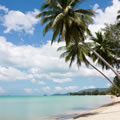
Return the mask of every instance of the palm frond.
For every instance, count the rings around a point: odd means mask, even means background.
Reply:
[[[60,58],[62,58],[66,57],[69,53],[70,52],[66,51],[60,55]]]
[[[68,4],[71,6],[74,7],[79,3],[84,1],[82,0],[71,0],[72,1]]]
[[[74,9],[74,12],[80,13],[92,16],[96,15],[95,14],[95,12],[93,10],[89,9]]]
[[[54,28],[58,23],[62,18],[63,20],[64,15],[65,14],[61,13],[59,14],[55,17],[55,18],[53,22],[52,28]]]
[[[50,30],[53,23],[53,21],[51,21],[47,24],[46,24],[45,28],[44,26],[43,35],[44,35]]]
[[[63,47],[59,47],[57,50],[57,51],[66,50],[66,46],[61,46]]]
[[[59,26],[59,25],[55,28],[54,29],[52,39],[51,44],[53,44],[53,43],[56,39],[56,38],[58,35],[60,31]]]
[[[56,13],[56,11],[52,10],[46,10],[42,12],[37,15],[36,14],[36,18],[38,18],[42,16],[43,17],[49,15],[55,15]]]
[[[120,19],[120,15],[119,16],[118,14],[117,19]]]
[[[49,15],[51,16],[46,16],[41,20],[42,24],[46,24],[45,23],[54,19],[55,15]]]
[[[47,2],[44,2],[40,9],[41,9],[41,11],[49,7],[49,3],[48,0],[45,1]]]
[[[62,32],[62,40],[64,38],[66,31],[66,25],[67,24],[63,23]]]

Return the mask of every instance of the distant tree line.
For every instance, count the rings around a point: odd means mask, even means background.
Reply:
[[[116,90],[116,87],[112,85],[108,90],[102,91],[98,89],[92,90],[90,90],[86,91],[86,90],[78,92],[73,92],[69,94],[71,95],[111,95],[120,96],[120,92],[117,88]],[[120,88],[120,82],[117,76],[113,79],[113,83],[119,88]]]
[[[70,95],[105,95],[109,92],[105,91],[94,90],[92,91],[88,91],[78,92],[70,93]]]

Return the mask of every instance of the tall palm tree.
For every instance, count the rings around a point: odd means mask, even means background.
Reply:
[[[82,33],[87,32],[85,33],[90,34],[90,32],[88,28],[88,24],[93,22],[93,19],[90,17],[94,15],[94,12],[92,10],[88,9],[87,10],[83,9],[79,9],[75,8],[77,4],[83,1],[84,0],[46,0],[46,2],[41,6],[41,10],[42,12],[35,17],[39,17],[43,18],[41,20],[42,24],[45,24],[45,27],[43,31],[44,36],[48,31],[52,29],[53,31],[52,44],[58,37],[58,41],[65,40],[65,41],[68,46],[71,36],[74,39],[79,40],[78,38],[84,37],[83,36],[84,34]],[[82,32],[78,32],[79,29]]]
[[[120,93],[120,91],[119,87],[115,84],[102,72],[92,64],[90,62],[88,59],[88,58],[90,55],[90,53],[83,44],[79,44],[77,45],[73,42],[68,45],[70,46],[65,47],[67,46],[65,46],[58,48],[58,51],[63,50],[65,51],[61,54],[61,56],[59,57],[64,58],[65,58],[65,62],[71,61],[70,62],[69,66],[71,67],[72,63],[76,60],[77,65],[80,66],[81,66],[82,62],[83,63],[88,67],[90,66],[92,67],[97,71],[104,77],[106,78],[104,79],[107,79]],[[92,43],[87,43],[90,44]]]
[[[52,29],[53,31],[52,44],[57,38],[58,40],[58,42],[65,40],[66,44],[66,46],[69,45],[70,42],[73,41],[77,44],[80,42],[83,44],[98,57],[115,73],[118,77],[120,80],[120,76],[118,72],[114,70],[112,66],[101,56],[94,50],[87,45],[84,41],[86,37],[86,35],[91,35],[91,34],[88,28],[88,24],[92,23],[93,21],[92,17],[90,17],[94,15],[94,13],[92,10],[88,9],[77,9],[78,2],[79,3],[83,1],[84,0],[46,0],[46,2],[41,6],[41,10],[42,12],[35,17],[41,17],[42,24],[44,24],[46,25],[43,31],[44,36],[46,33],[47,32]]]

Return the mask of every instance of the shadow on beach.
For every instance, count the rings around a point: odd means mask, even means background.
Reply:
[[[100,109],[111,106],[118,104],[120,104],[120,101],[116,102],[114,102],[104,105],[93,111],[79,115],[75,117],[73,117],[73,119],[77,119],[81,117],[86,117],[94,115],[99,114],[100,111],[98,110]],[[120,111],[113,111],[116,112],[120,112]],[[104,114],[110,114],[108,113],[103,113]],[[101,113],[101,114],[102,114],[102,113]]]

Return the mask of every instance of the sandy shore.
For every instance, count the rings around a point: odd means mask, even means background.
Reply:
[[[74,117],[76,118],[68,119],[69,120],[120,120],[120,97],[116,98],[118,97],[113,97],[112,95],[113,102],[109,104],[103,106],[95,110],[90,111],[81,115]]]

